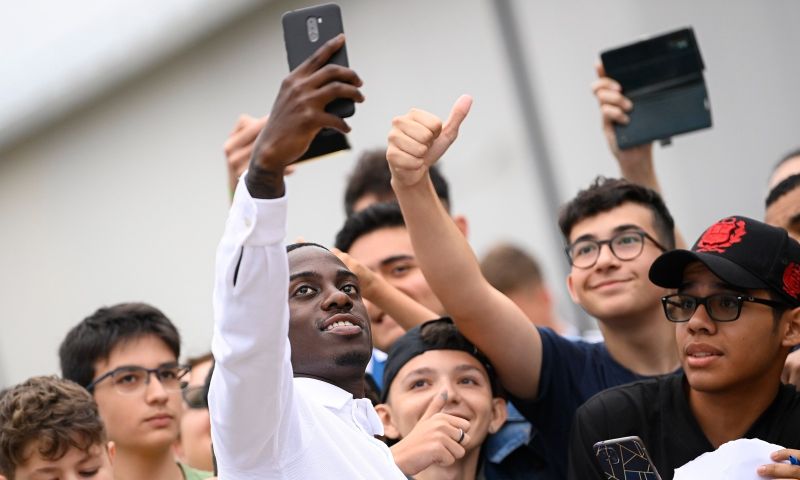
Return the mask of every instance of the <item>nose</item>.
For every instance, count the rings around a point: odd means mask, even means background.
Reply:
[[[598,257],[594,268],[602,269],[618,265],[620,261],[613,253],[611,248],[610,243],[604,243],[599,246]]]
[[[344,310],[349,311],[353,305],[351,297],[337,288],[331,288],[330,292],[327,296],[322,307],[324,311],[335,310]]]
[[[705,305],[698,305],[694,313],[687,322],[687,328],[691,333],[695,334],[703,330],[706,334],[711,334],[715,332],[717,327],[716,322],[709,316]]]
[[[156,372],[148,372],[148,378],[145,387],[146,397],[147,403],[166,403],[169,394],[155,373]]]

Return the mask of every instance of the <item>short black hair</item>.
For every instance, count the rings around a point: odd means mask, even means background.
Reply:
[[[395,194],[391,186],[391,173],[388,166],[385,149],[364,150],[347,180],[344,199],[345,212],[348,217],[354,213],[354,207],[357,201],[366,195],[371,194],[375,195],[380,202],[391,201],[395,200]],[[432,165],[429,170],[430,175],[435,191],[447,210],[450,211],[450,197],[448,184],[436,165]]]
[[[344,252],[348,252],[354,242],[362,236],[382,228],[393,227],[404,227],[405,224],[401,209],[397,203],[392,202],[390,203],[379,203],[371,205],[365,209],[350,215],[341,229],[336,235],[335,244],[336,248]]]
[[[74,381],[85,388],[91,383],[96,373],[94,368],[95,362],[107,359],[115,347],[124,342],[150,335],[155,336],[164,342],[177,359],[180,355],[180,336],[175,326],[159,309],[144,303],[122,303],[113,306],[100,308],[71,329],[61,344],[59,350],[60,364],[63,378]]]
[[[653,226],[660,240],[668,250],[675,249],[674,221],[661,196],[655,190],[635,184],[623,179],[607,178],[600,176],[593,181],[589,188],[582,190],[569,202],[562,207],[558,220],[559,226],[566,243],[569,243],[570,234],[575,224],[585,219],[611,210],[625,203],[635,203],[650,209],[653,215]]]
[[[286,246],[286,252],[288,253],[299,248],[304,247],[312,246],[321,248],[325,250],[329,250],[328,248],[322,245],[312,242],[300,242],[296,243],[290,244]]]
[[[769,207],[781,197],[799,187],[800,187],[800,174],[795,174],[788,177],[783,180],[770,190],[765,202],[765,208]]]

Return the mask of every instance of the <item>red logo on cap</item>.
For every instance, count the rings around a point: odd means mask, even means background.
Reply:
[[[723,253],[729,247],[736,243],[739,243],[746,232],[744,220],[739,220],[734,217],[729,217],[718,222],[707,229],[697,244],[695,251],[700,252],[712,252]]]
[[[800,297],[800,266],[796,263],[792,262],[786,268],[783,275],[783,288],[785,292],[794,298]]]

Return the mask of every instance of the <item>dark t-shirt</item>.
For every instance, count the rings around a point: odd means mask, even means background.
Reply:
[[[681,373],[660,378],[642,381],[608,390],[593,397],[580,408],[575,417],[570,442],[568,479],[581,480],[606,479],[594,458],[593,444],[599,441],[634,435],[641,438],[663,480],[672,480],[675,469],[703,454],[714,450],[691,412],[686,393],[685,376]],[[800,396],[793,386],[781,385],[774,401],[750,428],[743,438],[756,438],[790,448],[800,448]]]
[[[511,397],[519,410],[535,427],[542,440],[543,446],[556,474],[554,478],[565,479],[569,434],[575,412],[586,400],[605,389],[648,378],[638,375],[622,366],[611,357],[604,344],[569,340],[546,328],[538,328],[542,341],[542,365],[538,396],[533,402]]]

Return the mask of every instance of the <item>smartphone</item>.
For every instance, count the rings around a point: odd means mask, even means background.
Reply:
[[[630,122],[626,125],[615,125],[616,140],[620,149],[646,144],[656,140],[666,141],[674,135],[711,127],[712,123],[709,97],[703,74],[705,68],[698,44],[692,28],[685,28],[601,52],[601,58],[606,74],[621,84],[623,93],[634,103],[633,111],[629,112]]]
[[[282,20],[285,44],[290,71],[296,68],[326,42],[343,32],[343,23],[339,6],[331,3],[290,11],[283,14]],[[353,100],[343,99],[336,99],[328,104],[325,109],[327,112],[335,114],[342,118],[352,117],[356,109]],[[332,56],[327,63],[332,63],[349,67],[345,44]]]
[[[662,480],[659,475],[641,439],[637,436],[631,436],[614,439],[606,440],[595,443],[593,447],[596,459],[607,480]]]

